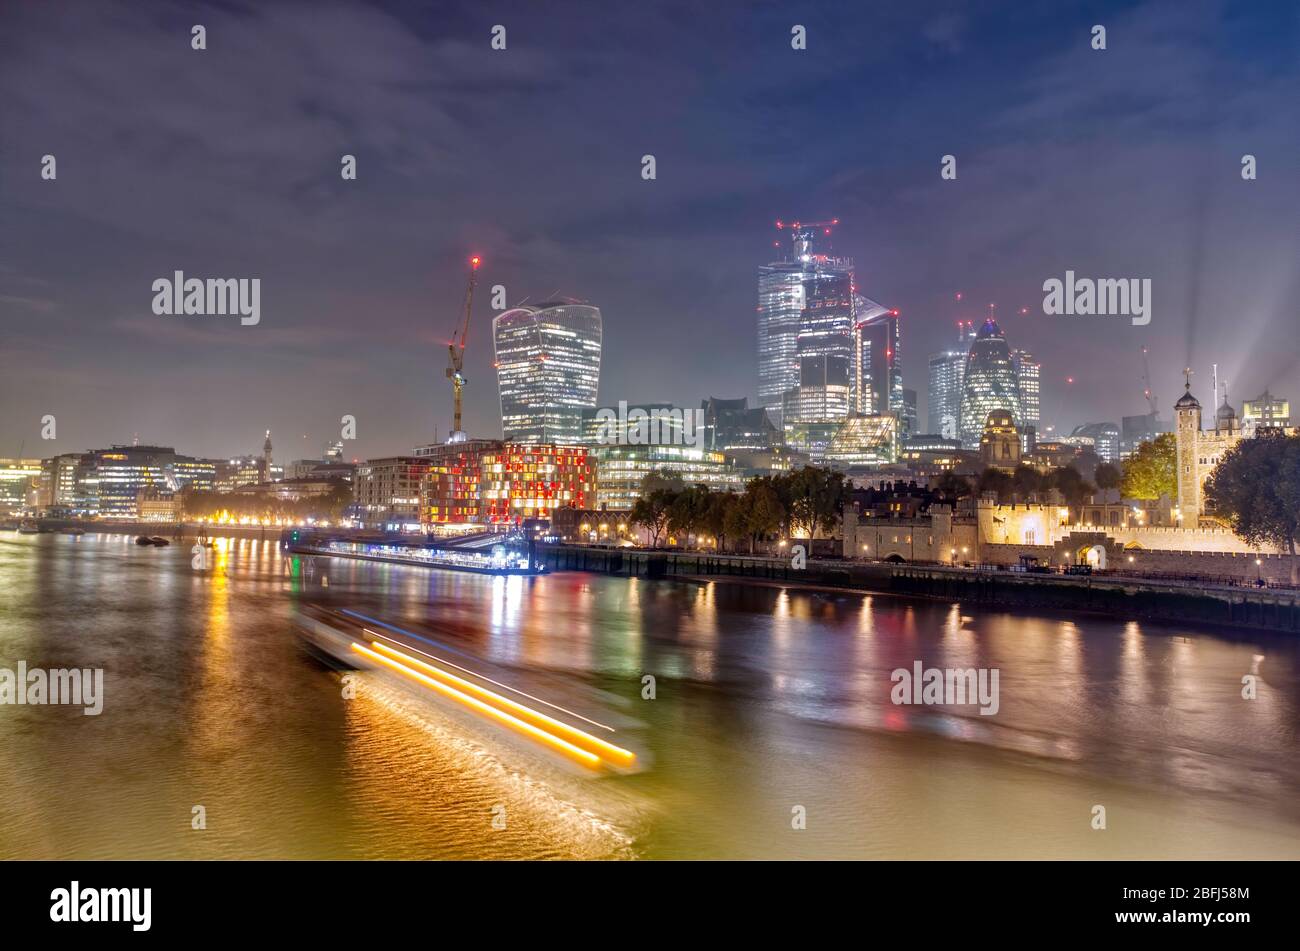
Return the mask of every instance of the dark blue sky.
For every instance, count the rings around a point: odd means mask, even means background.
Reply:
[[[1142,412],[1140,347],[1150,346],[1153,379],[1166,417],[1190,362],[1204,400],[1214,361],[1236,404],[1266,387],[1300,401],[1300,112],[1300,5],[1293,2],[1009,3],[436,4],[3,2],[0,19],[0,455],[50,455],[133,438],[212,456],[257,450],[270,426],[281,459],[315,454],[346,412],[358,417],[357,456],[404,451],[450,425],[445,343],[457,318],[467,254],[484,255],[482,286],[505,284],[510,302],[561,293],[599,304],[606,320],[601,401],[677,400],[756,394],[755,268],[770,256],[773,218],[841,218],[836,250],[856,258],[861,290],[903,312],[904,383],[924,395],[926,354],[949,343],[958,316],[980,317],[991,300],[1011,341],[1043,359],[1045,416],[1063,426]],[[262,323],[152,315],[150,284],[179,268],[191,276],[262,278]],[[1153,322],[1043,316],[1041,283],[1072,268],[1082,276],[1151,278]],[[486,294],[480,295],[466,361],[468,429],[483,436],[500,433]],[[340,180],[341,154],[358,156],[359,180]],[[1258,156],[1259,181],[1240,180],[1242,154]],[[58,441],[40,441],[40,416],[57,415]],[[940,156],[957,156],[958,180],[940,181]],[[192,24],[207,26],[207,51],[189,49]],[[790,27],[807,26],[808,50],[790,50]],[[1092,24],[1107,26],[1107,51],[1089,48]],[[642,154],[657,156],[658,180],[640,179]],[[58,181],[41,181],[40,159],[57,156]],[[506,25],[508,50],[490,50],[490,29]]]

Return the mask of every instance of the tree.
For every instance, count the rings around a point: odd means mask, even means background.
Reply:
[[[1051,471],[1046,480],[1048,488],[1053,488],[1059,491],[1069,506],[1077,506],[1084,504],[1088,496],[1095,493],[1095,487],[1086,481],[1076,468],[1071,465],[1058,468]]]
[[[1300,435],[1287,436],[1279,432],[1267,431],[1255,438],[1241,440],[1225,454],[1205,485],[1205,498],[1219,516],[1227,520],[1236,534],[1251,545],[1276,544],[1292,555],[1296,555],[1296,539],[1300,532]]]
[[[745,494],[737,495],[727,494],[728,503],[725,510],[723,524],[720,533],[730,539],[740,539],[750,535],[749,523],[748,490]],[[753,547],[753,540],[751,535],[751,554]]]
[[[1099,489],[1117,489],[1123,484],[1124,474],[1120,467],[1110,463],[1104,462],[1096,466],[1094,473],[1094,481]]]
[[[1175,499],[1177,493],[1176,472],[1176,442],[1173,433],[1165,433],[1157,436],[1154,440],[1141,443],[1138,448],[1123,464],[1122,495],[1127,498],[1138,499],[1157,499],[1163,494]]]
[[[778,493],[771,480],[767,478],[758,478],[750,481],[745,492],[738,501],[738,507],[743,517],[743,528],[741,534],[749,536],[750,554],[754,553],[757,542],[780,530],[786,519],[787,515]]]
[[[679,543],[685,543],[690,535],[702,533],[709,505],[709,490],[703,485],[697,485],[685,489],[674,496],[668,507],[667,527],[670,532],[678,537]]]
[[[1018,496],[1023,497],[1043,492],[1044,478],[1038,470],[1030,466],[1022,464],[1017,466],[1011,476],[1015,492]]]
[[[971,486],[969,480],[950,471],[946,471],[940,475],[933,485],[934,492],[946,499],[952,501],[971,494]]]
[[[639,496],[631,511],[629,519],[632,523],[646,528],[651,534],[652,546],[658,548],[660,538],[667,529],[670,508],[676,495],[670,490],[661,488]]]
[[[712,492],[708,494],[706,507],[702,517],[702,527],[704,531],[717,539],[717,547],[719,551],[724,549],[726,541],[731,535],[727,522],[727,513],[735,507],[738,496],[731,492]]]
[[[1014,490],[1014,484],[1012,476],[997,468],[988,467],[981,474],[977,483],[976,489],[979,493],[990,492],[994,493],[1000,502],[1008,499]]]
[[[809,532],[810,541],[815,540],[819,529],[825,532],[833,531],[838,521],[847,493],[842,473],[810,466],[806,466],[800,470],[785,477],[782,481],[788,480],[789,503],[786,507],[791,518]]]

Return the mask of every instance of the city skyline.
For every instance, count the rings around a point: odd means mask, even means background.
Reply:
[[[342,414],[359,421],[349,458],[404,450],[450,430],[451,395],[440,364],[455,321],[467,255],[483,255],[482,287],[505,286],[508,307],[558,291],[600,306],[606,323],[601,404],[756,397],[752,280],[779,214],[840,215],[836,251],[856,261],[860,291],[901,311],[904,386],[925,394],[927,356],[946,348],[956,319],[981,320],[991,300],[1008,338],[1042,363],[1043,416],[1059,429],[1145,412],[1140,350],[1146,345],[1166,421],[1184,366],[1218,371],[1239,397],[1300,389],[1295,349],[1275,346],[1295,323],[1296,128],[1285,107],[1294,19],[1212,3],[1168,31],[1169,4],[1101,5],[1126,39],[1098,61],[1079,39],[1099,11],[1027,12],[1007,34],[1008,5],[976,18],[955,6],[808,19],[810,52],[771,73],[751,64],[753,49],[780,48],[784,13],[760,10],[743,22],[705,11],[686,24],[660,10],[626,18],[610,11],[560,25],[521,11],[502,59],[473,39],[486,27],[467,8],[449,8],[437,25],[397,7],[339,8],[309,27],[274,10],[237,19],[203,7],[212,40],[203,54],[189,50],[184,15],[156,21],[126,6],[96,5],[58,27],[62,46],[22,42],[45,21],[29,9],[7,12],[2,61],[4,217],[0,301],[6,328],[0,455],[31,457],[132,441],[185,446],[201,431],[206,456],[251,452],[264,428],[311,447],[336,439]],[[1141,274],[1154,282],[1154,317],[1146,328],[1107,318],[1044,316],[1041,283],[1072,268],[1081,274]],[[189,275],[261,278],[259,324],[151,314],[151,281],[180,269]],[[498,435],[487,295],[477,304],[466,355],[466,431]],[[907,104],[872,131],[889,148],[859,149],[860,129],[832,118],[893,95]],[[583,159],[558,163],[507,146],[514,138],[571,136]],[[897,41],[860,72],[854,39],[887,29]],[[1012,62],[972,90],[961,77],[988,62]],[[1243,182],[1238,160],[1247,151],[1260,157],[1259,179]],[[826,139],[825,158],[807,156],[801,144],[814,131]],[[958,179],[939,179],[940,156],[957,155]],[[41,155],[58,156],[58,179],[41,180]],[[357,156],[357,180],[339,179],[342,154]],[[681,125],[710,132],[705,145],[683,143]],[[1157,88],[1143,77],[1152,59],[1169,69]],[[40,442],[41,418],[57,417],[58,439]],[[658,178],[642,180],[639,161],[655,154]],[[393,91],[398,73],[414,76],[411,90]],[[733,104],[763,101],[761,119]],[[1067,409],[1064,377],[1078,380]],[[336,105],[321,111],[322,85]]]
[[[1300,168],[1298,0],[922,0],[918,3],[410,3],[405,0],[31,0],[0,4],[0,824],[0,854],[25,880],[13,890],[13,925],[101,934],[258,930],[290,909],[337,938],[402,915],[314,908],[327,882],[401,901],[412,861],[943,862],[991,872],[957,904],[1019,936],[1070,925],[1238,927],[1278,919],[1271,869],[1300,852]],[[889,912],[914,937],[918,916]]]

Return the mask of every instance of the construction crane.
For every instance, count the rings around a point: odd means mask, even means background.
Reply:
[[[840,224],[838,217],[827,221],[801,222],[802,221],[787,222],[780,220],[776,220],[776,229],[781,230],[787,228],[794,230],[801,230],[807,228],[821,228],[827,236],[830,234],[830,229]]]
[[[463,441],[465,437],[461,427],[462,419],[462,393],[465,380],[463,373],[463,360],[472,307],[472,300],[477,278],[477,270],[482,260],[478,256],[470,257],[470,268],[467,280],[463,312],[459,328],[458,340],[454,335],[448,346],[449,356],[449,365],[445,374],[452,381],[454,397],[454,426],[447,442]]]
[[[1144,395],[1148,403],[1151,415],[1154,420],[1157,416],[1157,403],[1152,389],[1149,372],[1148,357],[1148,349],[1143,346],[1142,351],[1143,385],[1144,385]]]

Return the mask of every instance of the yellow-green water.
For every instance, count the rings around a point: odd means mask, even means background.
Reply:
[[[1298,857],[1300,853],[1300,648],[1287,638],[1153,626],[1124,620],[994,613],[942,602],[567,574],[512,579],[320,558],[310,567],[283,557],[273,541],[220,539],[213,568],[196,572],[187,544],[141,549],[126,535],[23,536],[0,534],[0,667],[99,667],[105,670],[105,708],[98,718],[66,706],[0,706],[0,858],[229,858]],[[293,632],[294,609],[302,600],[346,607],[426,635],[471,665],[557,704],[601,712],[641,754],[642,771],[588,778],[379,674],[359,673],[351,700],[339,675],[306,656]],[[889,672],[918,660],[928,667],[998,668],[1000,711],[893,705]],[[1258,699],[1241,699],[1242,676],[1258,675]],[[645,674],[656,677],[656,699],[641,699]],[[1107,829],[1091,828],[1095,805],[1106,807]],[[195,805],[206,813],[206,829],[191,828]],[[791,828],[797,806],[806,814],[806,829]]]

